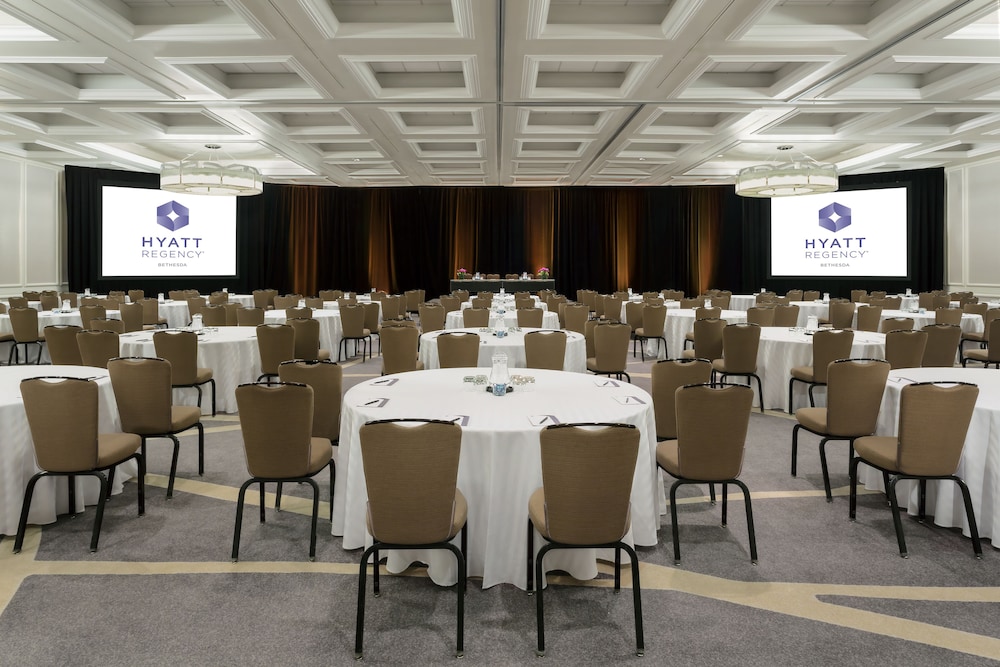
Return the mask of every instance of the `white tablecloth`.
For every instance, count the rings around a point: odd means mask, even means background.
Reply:
[[[320,338],[320,347],[329,351],[332,359],[337,360],[342,337],[342,325],[339,310],[325,310],[315,309],[311,315],[319,322]],[[275,323],[282,324],[286,322],[286,313],[284,309],[266,311],[264,317],[265,323]]]
[[[177,328],[187,326],[191,320],[187,303],[186,301],[176,300],[166,300],[158,305],[158,311],[160,317],[167,320],[167,326],[171,328]]]
[[[981,537],[991,539],[996,547],[1000,533],[1000,373],[994,369],[921,368],[891,371],[884,395],[876,432],[880,435],[895,435],[898,431],[900,391],[904,385],[913,382],[940,381],[958,381],[978,384],[980,392],[967,435],[963,452],[956,474],[965,481],[969,489],[978,527]],[[945,527],[960,527],[966,536],[970,535],[961,494],[956,484],[949,481],[927,481],[926,511],[937,525]],[[912,515],[918,514],[918,482],[903,480],[896,485],[898,502]],[[868,488],[884,490],[881,472],[862,464],[859,468],[859,481]]]
[[[439,369],[410,372],[367,381],[349,390],[344,397],[334,505],[333,534],[342,535],[344,549],[357,549],[371,543],[366,530],[366,487],[358,440],[360,427],[369,420],[410,417],[456,419],[464,421],[458,485],[468,501],[468,575],[482,578],[484,589],[502,583],[525,586],[527,505],[531,493],[541,485],[539,431],[555,418],[562,422],[622,422],[637,425],[642,438],[633,484],[631,514],[632,528],[624,541],[645,546],[656,545],[659,515],[665,506],[663,485],[659,481],[655,461],[655,426],[651,397],[639,387],[601,377],[555,371],[534,370],[535,382],[500,398],[464,381],[465,369]],[[440,552],[393,552],[389,552],[389,571],[399,572],[415,559],[428,563],[430,577],[439,584],[449,585],[457,581],[454,556]],[[557,551],[544,560],[548,569],[562,569],[583,580],[597,576],[595,552],[580,550]],[[536,538],[536,548],[544,542]]]
[[[695,309],[670,309],[667,314],[665,321],[664,332],[667,344],[665,350],[662,346],[658,358],[679,358],[684,348],[684,341],[686,333],[693,331],[693,324],[695,320]],[[737,310],[723,310],[720,315],[721,319],[725,319],[729,324],[746,322],[746,312]],[[656,353],[655,341],[651,351],[647,346],[647,355]]]
[[[524,333],[542,330],[534,328],[524,328],[520,331],[512,331],[501,339],[489,331],[481,333],[479,329],[471,328],[469,329],[449,329],[448,332],[461,331],[476,333],[482,338],[477,367],[492,368],[492,355],[497,352],[504,352],[508,358],[508,368],[525,368]],[[567,343],[563,371],[586,373],[586,341],[580,333],[566,331]],[[437,338],[443,331],[422,334],[420,344],[420,359],[426,369],[439,369]]]
[[[495,327],[499,325],[505,326],[509,328],[514,328],[518,327],[516,311],[512,309],[506,311],[502,317],[495,311],[490,312],[489,327]],[[447,313],[445,326],[447,330],[465,328],[464,318],[461,310]],[[543,313],[543,328],[550,329],[559,329],[560,327],[557,313],[547,311]]]
[[[765,409],[788,410],[788,386],[791,368],[798,366],[808,366],[812,364],[812,336],[803,331],[795,331],[781,327],[762,327],[760,345],[758,351],[758,374],[762,379]],[[884,359],[885,335],[879,333],[855,331],[850,358]],[[793,388],[793,409],[808,406],[807,384],[796,382]],[[826,395],[825,388],[816,388],[813,393],[818,406],[825,405]]]
[[[260,361],[255,327],[232,326],[206,330],[198,339],[198,366],[212,369],[216,385],[217,411],[235,414],[238,410],[234,391],[239,384],[254,382],[261,373]],[[120,338],[121,356],[156,356],[151,331],[124,334]],[[196,405],[197,393],[193,388],[174,389],[173,399],[175,405]],[[202,414],[211,414],[210,385],[202,388],[203,393]]]
[[[121,427],[116,404],[107,370],[80,366],[7,366],[0,368],[0,423],[3,427],[3,435],[0,439],[0,534],[12,536],[16,534],[24,493],[31,476],[37,472],[29,427],[20,394],[20,381],[27,378],[45,376],[62,376],[88,378],[95,377],[99,388],[99,418],[98,427],[100,432],[121,432]],[[28,520],[32,524],[46,524],[54,522],[58,514],[68,512],[67,477],[45,477],[36,484]],[[75,494],[78,513],[86,505],[95,505],[99,497],[99,483],[94,477],[76,476]],[[133,460],[118,467],[112,492],[121,493],[123,480],[133,477],[137,474],[137,466]]]
[[[756,295],[752,294],[732,294],[730,300],[730,310],[739,310],[746,311],[747,309],[756,305]]]

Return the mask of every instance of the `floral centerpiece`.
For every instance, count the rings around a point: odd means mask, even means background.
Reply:
[[[467,270],[463,268],[459,268],[457,272],[457,278],[463,280],[469,278],[470,274]]]
[[[536,278],[541,279],[550,279],[551,275],[550,269],[546,267],[540,267],[536,273]]]

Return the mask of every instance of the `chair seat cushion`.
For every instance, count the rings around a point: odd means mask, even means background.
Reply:
[[[793,367],[790,371],[791,377],[800,380],[811,383],[814,382],[814,375],[812,366],[801,366],[799,367]]]
[[[989,356],[989,349],[969,349],[964,352],[964,357],[970,359],[977,361],[984,362],[990,361]]]
[[[424,370],[424,366],[422,362],[422,361],[417,360],[419,361],[416,361],[416,370]]]
[[[715,371],[725,373],[726,371],[726,366],[724,358],[720,358],[712,361],[712,369]]]
[[[682,351],[681,358],[697,358],[696,354],[694,349],[688,349]]]
[[[679,476],[679,469],[678,442],[675,438],[658,443],[656,449],[656,455],[657,465],[673,476]]]
[[[330,360],[330,351],[326,349],[318,349],[318,360]]]
[[[984,339],[984,333],[980,332],[968,332],[962,334],[962,340],[969,340],[982,342]]]
[[[213,379],[213,370],[210,368],[202,368],[198,367],[196,373],[196,377],[195,384],[202,384],[207,382]]]
[[[172,431],[176,432],[184,430],[193,426],[200,421],[201,412],[200,408],[193,406],[171,406],[171,427]]]
[[[333,447],[329,439],[318,437],[312,437],[310,441],[310,455],[308,472],[305,474],[315,474],[321,470],[330,463],[333,455]]]
[[[694,335],[692,330],[691,332],[687,332],[684,337],[686,341],[687,340],[694,341]]]
[[[859,438],[854,441],[855,452],[862,458],[878,467],[891,472],[896,471],[896,461],[898,446],[898,438],[891,436],[867,436]]]
[[[827,408],[823,407],[808,407],[806,408],[801,408],[795,411],[795,418],[802,426],[816,433],[827,433]]]
[[[141,445],[141,437],[131,433],[99,433],[98,438],[98,458],[96,468],[101,468],[113,465],[126,459],[135,453]]]
[[[596,363],[596,357],[588,357],[586,363],[586,367],[588,371],[596,372],[598,369]]]

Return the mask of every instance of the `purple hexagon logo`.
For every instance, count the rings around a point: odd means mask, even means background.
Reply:
[[[157,208],[157,224],[174,232],[188,225],[189,223],[189,209],[175,201],[171,201],[162,205]]]
[[[832,232],[837,232],[851,225],[851,209],[848,207],[835,202],[819,210],[818,214],[819,220],[819,226]]]

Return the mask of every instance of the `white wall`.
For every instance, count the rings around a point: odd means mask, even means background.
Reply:
[[[63,289],[67,283],[66,232],[62,169],[36,164],[15,158],[0,157],[0,295],[20,294],[24,290]]]
[[[1000,297],[1000,159],[946,170],[947,190],[946,215],[947,219],[946,288],[952,291],[972,291],[979,297]]]

